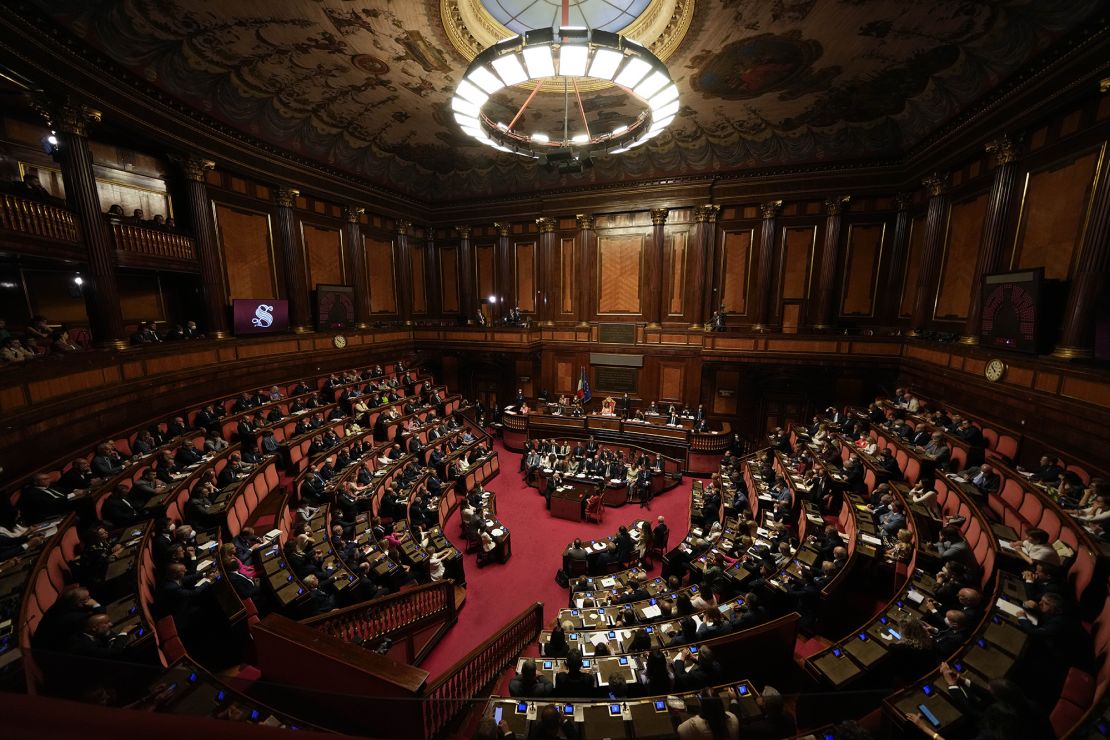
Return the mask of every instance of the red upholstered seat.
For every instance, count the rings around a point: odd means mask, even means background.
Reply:
[[[1018,512],[1020,516],[1023,520],[1031,525],[1041,520],[1043,509],[1043,505],[1039,498],[1035,495],[1026,495],[1023,499]]]
[[[1095,688],[1095,678],[1089,673],[1073,667],[1069,671],[1060,697],[1066,699],[1083,708],[1089,707],[1094,700]]]
[[[997,431],[988,427],[984,427],[980,430],[987,444],[989,449],[993,450],[997,447],[999,440],[999,435]]]
[[[1016,458],[1018,447],[1018,440],[1012,436],[1006,435],[999,435],[998,444],[994,447],[994,451],[1005,458],[1011,461]]]
[[[951,467],[954,473],[967,467],[967,454],[963,447],[953,445],[951,448]]]
[[[1075,465],[1069,464],[1065,466],[1066,471],[1073,473],[1082,481],[1084,485],[1089,485],[1090,481],[1090,473],[1082,467]]]
[[[1062,523],[1059,516],[1054,509],[1044,508],[1040,520],[1036,525],[1041,529],[1045,531],[1048,535],[1050,542],[1058,539],[1062,528]]]
[[[1050,716],[1050,721],[1057,737],[1066,737],[1083,717],[1085,710],[1065,698],[1060,698]]]
[[[177,631],[173,616],[165,616],[156,622],[156,628],[160,657],[164,665],[170,665],[187,656],[187,653]]]
[[[907,458],[903,471],[907,483],[911,485],[916,484],[920,477],[921,471],[921,466],[919,461],[915,458]]]

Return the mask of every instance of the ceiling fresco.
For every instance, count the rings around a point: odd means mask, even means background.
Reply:
[[[468,62],[449,41],[442,17],[451,0],[86,0],[35,0],[39,8],[87,45],[111,58],[125,70],[192,108],[265,142],[344,170],[398,192],[433,203],[629,180],[701,175],[744,169],[880,160],[900,155],[985,95],[1098,10],[1100,0],[938,0],[693,0],[689,30],[666,62],[681,91],[682,109],[670,128],[647,145],[626,154],[595,158],[595,167],[577,175],[551,174],[534,162],[482,146],[457,129],[450,112],[450,94]],[[604,99],[592,103],[594,115],[606,115]]]

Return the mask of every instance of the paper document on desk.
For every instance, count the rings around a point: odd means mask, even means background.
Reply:
[[[597,550],[597,551],[604,550],[607,546],[603,543],[597,542],[592,545],[592,549]]]
[[[503,535],[505,530],[498,528],[496,529],[495,529],[490,532],[491,536],[495,537],[499,537]]]
[[[615,579],[611,578],[605,578],[600,581],[601,586],[604,588],[610,588],[615,587],[616,583]]]
[[[196,572],[202,572],[206,570],[213,565],[213,561],[207,559],[198,563],[196,567]]]
[[[880,538],[867,534],[861,534],[860,536],[861,540],[867,543],[877,547],[882,546],[882,541]]]
[[[1016,552],[1017,550],[1010,542],[1004,539],[1000,539],[999,542],[1000,546],[1007,551]]]
[[[1001,598],[997,600],[996,605],[999,610],[1014,617],[1018,617],[1020,612],[1024,611],[1021,606]]]
[[[662,612],[660,607],[657,605],[650,605],[642,610],[644,618],[651,619],[661,616]]]
[[[911,588],[907,593],[907,599],[916,604],[920,604],[924,601],[925,597],[923,594],[916,590]]]
[[[589,642],[595,646],[608,642],[608,640],[605,632],[596,632],[591,635]]]

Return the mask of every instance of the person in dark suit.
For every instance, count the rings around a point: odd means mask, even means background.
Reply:
[[[91,462],[91,468],[94,476],[103,478],[110,477],[122,471],[123,467],[122,462],[110,443],[102,443],[96,447],[96,453]]]
[[[220,472],[217,478],[217,485],[221,490],[230,486],[241,478],[246,471],[246,467],[243,463],[241,454],[238,452],[234,452],[229,455],[227,463]]]
[[[73,461],[70,467],[54,485],[55,489],[67,494],[76,490],[87,490],[93,483],[94,478],[89,461],[82,458]]]
[[[669,529],[665,522],[664,516],[660,515],[657,519],[657,523],[652,533],[653,542],[656,547],[665,548],[669,535]]]
[[[61,649],[70,642],[71,638],[84,628],[90,616],[104,613],[104,608],[91,597],[88,588],[74,587],[61,592],[53,605],[44,612],[32,637],[31,644],[34,649],[52,651]]]
[[[509,682],[509,694],[514,697],[546,697],[551,695],[554,689],[550,681],[544,675],[538,675],[535,661],[530,659],[524,661],[520,673]]]
[[[126,650],[129,640],[128,636],[113,633],[113,625],[107,614],[98,613],[87,616],[82,629],[69,639],[66,650],[73,655],[100,660],[113,660],[121,658]]]
[[[568,654],[564,662],[566,670],[557,674],[553,695],[560,697],[585,699],[592,698],[598,694],[594,675],[582,672],[582,655],[577,649],[572,649]]]
[[[327,612],[337,608],[336,600],[335,596],[321,589],[317,576],[311,574],[303,578],[304,587],[305,585],[309,598],[307,609],[310,617]]]
[[[179,631],[190,631],[202,610],[201,603],[206,596],[210,584],[206,583],[198,584],[199,578],[195,575],[187,575],[187,567],[182,563],[170,563],[166,568],[164,576],[156,590],[154,602],[154,612],[159,617],[170,615],[175,618]]]
[[[970,635],[970,626],[965,614],[961,610],[951,609],[945,614],[945,627],[937,632],[934,637],[937,654],[943,657],[950,656],[966,642]]]
[[[116,527],[126,527],[149,518],[149,514],[131,501],[129,496],[131,488],[129,484],[121,482],[114,489],[104,504],[102,510],[102,518]]]
[[[673,662],[675,678],[675,688],[679,691],[689,691],[701,689],[717,683],[721,673],[720,665],[716,661],[710,648],[702,646],[697,652],[696,658],[691,664],[692,652],[689,647],[680,652]]]
[[[51,485],[49,475],[41,472],[32,476],[32,485],[24,489],[19,499],[19,508],[25,521],[32,524],[65,515],[71,508],[66,494]]]

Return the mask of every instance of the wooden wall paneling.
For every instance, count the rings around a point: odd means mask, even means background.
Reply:
[[[340,229],[309,224],[301,221],[302,242],[305,253],[308,281],[308,290],[313,291],[318,284],[344,284],[345,267],[343,257],[342,233]]]
[[[438,250],[441,271],[440,272],[441,306],[443,314],[458,314],[460,309],[459,298],[458,267],[458,249],[454,247],[445,247]]]
[[[74,275],[71,271],[62,272],[51,270],[25,269],[22,271],[24,287],[30,303],[31,313],[46,316],[52,321],[83,325],[88,325],[89,320],[86,310],[86,304],[81,292],[73,281]],[[15,321],[10,319],[9,330],[14,329]]]
[[[643,294],[644,264],[648,234],[599,234],[596,251],[598,295],[597,315],[642,317],[644,308]]]
[[[487,322],[491,323],[497,316],[496,307],[487,303],[490,296],[496,297],[498,293],[497,275],[496,244],[477,244],[474,250],[474,258],[475,284],[477,292],[476,297],[479,311],[485,315]]]
[[[415,242],[411,248],[412,313],[423,315],[428,313],[426,280],[425,275],[425,256],[426,252],[421,243]]]
[[[1011,269],[1023,269],[1044,266],[1047,279],[1067,279],[1070,275],[1072,261],[1086,222],[1096,169],[1100,158],[1100,150],[1096,148],[1087,150],[1065,161],[1027,174],[1018,220]]]
[[[782,299],[787,300],[803,300],[808,297],[817,232],[817,226],[783,227],[783,246]]]
[[[536,241],[519,241],[514,244],[515,266],[515,276],[517,303],[522,313],[532,315],[536,314],[536,297],[537,293],[536,278]]]
[[[975,264],[980,246],[983,226],[989,200],[988,194],[984,193],[974,198],[953,204],[949,212],[949,222],[937,296],[933,317],[938,320],[966,319],[972,294],[975,290],[972,285]]]
[[[908,318],[912,315],[915,298],[916,285],[924,246],[925,224],[925,215],[913,218],[910,225],[910,233],[908,245],[908,251],[902,283],[901,296],[898,313],[898,318]]]
[[[167,317],[162,292],[161,282],[158,273],[144,273],[120,272],[117,276],[120,301],[123,319],[128,324],[137,323],[144,320],[166,321]],[[54,315],[48,315],[54,321]]]
[[[576,262],[576,246],[579,239],[563,237],[559,241],[560,278],[559,293],[559,315],[565,319],[574,317],[576,313],[575,301],[577,284],[575,272]]]
[[[665,270],[666,282],[666,301],[664,315],[675,320],[685,318],[686,314],[689,232],[685,231],[678,231],[667,234],[666,243],[666,266]]]
[[[529,359],[517,359],[515,362],[515,380],[518,388],[526,398],[535,398],[538,383],[533,371],[533,362]],[[515,391],[513,397],[515,400]]]
[[[875,305],[879,277],[886,237],[886,223],[853,223],[848,226],[847,240],[844,259],[841,293],[840,315],[846,317],[874,317]]]
[[[574,372],[574,363],[573,359],[557,359],[555,363],[554,392],[557,394],[573,394],[577,388],[577,377]]]
[[[395,245],[393,239],[368,236],[364,236],[364,241],[370,293],[370,314],[397,314],[396,268],[395,263]]]
[[[721,301],[725,304],[726,312],[731,315],[748,316],[749,306],[751,265],[754,240],[754,228],[739,230],[730,230],[723,232],[720,251]]]
[[[658,400],[666,402],[685,403],[685,374],[686,366],[685,362],[660,361],[658,364],[659,370]]]
[[[223,261],[228,300],[235,298],[275,298],[279,296],[279,281],[276,269],[270,212],[251,210],[240,207],[214,202],[213,206],[218,241]]]
[[[710,413],[718,415],[735,415],[737,408],[737,400],[740,377],[739,371],[733,370],[718,370],[714,370],[714,393],[710,408]]]

